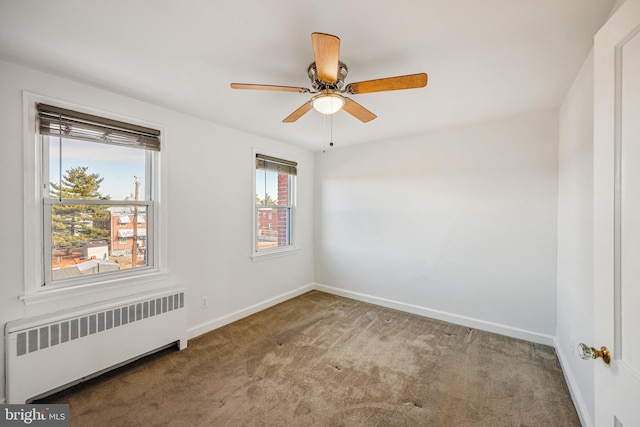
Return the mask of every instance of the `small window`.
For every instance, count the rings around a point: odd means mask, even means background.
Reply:
[[[115,277],[127,277],[156,266],[152,241],[154,234],[154,213],[157,209],[155,191],[158,183],[155,172],[160,146],[159,131],[44,104],[37,104],[38,116],[38,129],[42,153],[42,201],[44,208],[43,240],[45,268],[43,276],[45,286],[69,286],[94,282],[107,275]]]
[[[297,173],[297,163],[292,161],[269,156],[262,154],[256,154],[256,169],[255,176],[256,204],[254,232],[255,242],[254,252],[270,252],[294,248],[295,237],[294,233],[295,213],[295,181]]]

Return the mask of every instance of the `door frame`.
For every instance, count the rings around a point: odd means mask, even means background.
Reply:
[[[594,314],[594,347],[606,346],[610,350],[612,358],[610,366],[595,360],[594,377],[595,426],[613,425],[613,407],[621,414],[637,411],[634,396],[614,391],[621,389],[622,372],[628,375],[621,359],[621,325],[614,320],[621,307],[620,257],[621,209],[621,104],[620,97],[622,88],[621,75],[621,47],[629,40],[640,33],[640,0],[626,0],[595,36],[594,45],[594,234]]]

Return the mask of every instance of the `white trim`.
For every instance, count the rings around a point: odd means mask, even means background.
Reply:
[[[24,91],[23,96],[23,133],[24,207],[24,290],[25,295],[35,293],[39,287],[44,281],[42,268],[39,266],[44,266],[43,245],[40,233],[43,222],[43,214],[39,198],[40,192],[39,185],[42,171],[41,158],[36,149],[38,145],[35,139],[35,118],[36,112],[34,106],[36,102],[45,100],[46,98]]]
[[[212,320],[188,329],[188,339],[191,339],[251,315],[306,293],[314,289],[314,285],[310,284],[301,287],[294,290],[266,300],[229,314]]]
[[[258,261],[280,257],[284,256],[291,255],[300,251],[300,247],[287,246],[275,248],[265,249],[259,252],[255,252],[251,257],[252,261]]]
[[[487,321],[482,320],[447,312],[397,301],[342,289],[315,283],[313,289],[328,293],[406,312],[477,329],[549,346],[554,346],[554,337],[550,335],[535,332]]]
[[[52,302],[77,296],[90,295],[106,291],[112,291],[131,288],[132,293],[138,293],[145,290],[150,283],[157,287],[156,283],[168,283],[162,286],[176,285],[173,281],[169,281],[168,273],[163,273],[144,271],[140,271],[139,275],[135,277],[120,278],[113,280],[102,280],[99,282],[64,287],[52,288],[40,291],[36,293],[22,295],[17,298],[23,301],[25,306],[39,303]]]
[[[588,409],[583,399],[582,394],[571,369],[567,357],[562,350],[562,347],[556,336],[554,339],[554,345],[559,362],[566,382],[575,407],[582,426],[583,427],[593,427],[593,422],[589,415]]]
[[[507,336],[553,347],[555,343],[555,337],[548,335],[509,326],[481,320],[405,303],[346,290],[315,283],[312,283],[296,289],[218,318],[195,326],[188,330],[188,338],[191,339],[208,332],[261,311],[310,291],[315,290],[364,302],[422,316]]]
[[[114,285],[125,285],[131,288],[132,293],[140,292],[150,281],[164,278],[168,275],[167,244],[168,235],[159,231],[167,229],[168,220],[167,185],[168,179],[167,156],[157,152],[157,158],[153,166],[154,181],[149,181],[148,190],[154,192],[154,202],[157,209],[150,205],[150,216],[155,231],[147,238],[149,247],[154,241],[157,253],[150,253],[155,259],[155,265],[141,275],[122,277],[117,280],[101,280],[97,283],[92,283],[77,292],[73,292],[74,287],[65,288],[61,286],[55,290],[55,286],[44,290],[41,285],[44,281],[44,271],[37,266],[45,265],[42,235],[43,218],[40,183],[42,179],[42,157],[40,153],[35,127],[36,119],[36,103],[41,102],[66,108],[73,109],[116,120],[124,121],[161,130],[161,144],[166,148],[168,131],[163,125],[100,110],[91,107],[41,95],[23,90],[23,155],[24,183],[23,189],[24,199],[24,281],[23,294],[18,298],[27,305],[33,302],[43,302],[76,295],[81,295],[114,289]],[[155,182],[157,188],[151,188]],[[89,285],[95,289],[89,290]]]
[[[299,159],[294,156],[285,155],[267,150],[262,149],[254,146],[252,149],[251,164],[252,182],[251,205],[252,215],[251,236],[252,240],[251,245],[251,259],[255,261],[265,259],[286,255],[299,250],[298,239],[298,224],[297,201],[298,175],[295,176],[294,182],[291,186],[293,191],[290,202],[291,211],[290,218],[290,245],[258,251],[256,231],[257,221],[255,197],[257,193],[256,184],[256,154],[261,154],[295,162],[299,165],[300,163]]]

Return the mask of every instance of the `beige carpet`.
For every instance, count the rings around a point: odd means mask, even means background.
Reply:
[[[166,350],[102,377],[46,399],[50,403],[70,403],[72,426],[462,426],[580,426],[579,422],[553,348],[434,320],[314,291],[191,340],[185,351]]]

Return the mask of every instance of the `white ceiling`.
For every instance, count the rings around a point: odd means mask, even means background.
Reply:
[[[291,125],[281,121],[310,98],[309,94],[231,90],[230,82],[271,84],[311,87],[306,71],[313,58],[310,34],[317,31],[337,35],[341,40],[341,59],[350,68],[346,83],[426,71],[430,84],[422,89],[355,95],[351,97],[379,116],[365,125],[343,111],[333,116],[333,139],[338,147],[535,110],[559,106],[592,45],[592,37],[605,20],[615,0],[363,0],[357,1],[255,0],[0,0],[0,58],[74,79],[238,129],[316,150],[324,148],[330,137],[330,120],[313,110]]]

